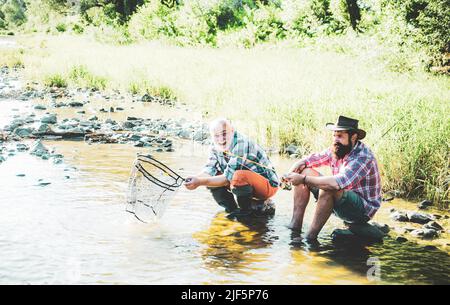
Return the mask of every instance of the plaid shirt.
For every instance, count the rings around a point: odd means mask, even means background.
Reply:
[[[373,154],[369,148],[361,142],[358,142],[351,152],[342,159],[333,158],[331,147],[319,153],[313,154],[303,159],[308,167],[316,167],[330,165],[334,176],[340,189],[351,190],[358,194],[363,200],[366,213],[371,219],[379,208],[381,203],[381,182],[377,162]]]
[[[212,146],[210,152],[208,162],[202,171],[212,176],[223,173],[228,181],[231,181],[236,170],[250,170],[266,178],[273,187],[278,187],[279,183],[279,180],[274,168],[264,150],[257,144],[235,131],[233,137],[229,153],[224,153],[219,151]],[[260,164],[261,165],[255,164],[255,162]]]

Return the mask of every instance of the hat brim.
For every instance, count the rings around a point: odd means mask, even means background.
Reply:
[[[341,131],[350,130],[354,130],[356,131],[358,135],[358,139],[362,139],[365,138],[366,134],[366,133],[364,130],[360,129],[356,129],[352,127],[346,126],[342,126],[336,125],[332,123],[327,123],[326,126],[327,129],[334,131]]]

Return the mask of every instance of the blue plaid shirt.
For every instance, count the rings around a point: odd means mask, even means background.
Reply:
[[[266,178],[273,187],[279,187],[279,179],[273,166],[264,150],[260,146],[236,131],[235,130],[229,152],[224,153],[216,149],[212,145],[210,152],[208,162],[202,171],[212,176],[223,173],[228,181],[231,181],[236,170],[250,170]]]

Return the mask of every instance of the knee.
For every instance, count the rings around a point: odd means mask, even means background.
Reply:
[[[327,190],[322,190],[322,188],[319,192],[319,199],[325,199],[334,198],[334,195],[335,191]]]
[[[320,176],[321,174],[317,171],[311,168],[304,168],[302,172],[301,173],[301,174],[309,176]]]
[[[319,199],[324,199],[328,200],[333,199],[331,200],[335,201],[341,197],[343,190],[323,190],[321,189],[319,193]]]
[[[248,171],[244,170],[236,170],[230,183],[232,187],[237,186],[249,185],[250,183],[250,182],[247,175]]]

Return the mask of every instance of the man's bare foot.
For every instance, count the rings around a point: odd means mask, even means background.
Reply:
[[[292,230],[297,230],[301,231],[302,227],[301,229],[301,225],[297,225],[297,224],[291,222],[287,227]]]
[[[316,234],[308,233],[305,237],[306,240],[309,241],[317,241],[317,236]]]

